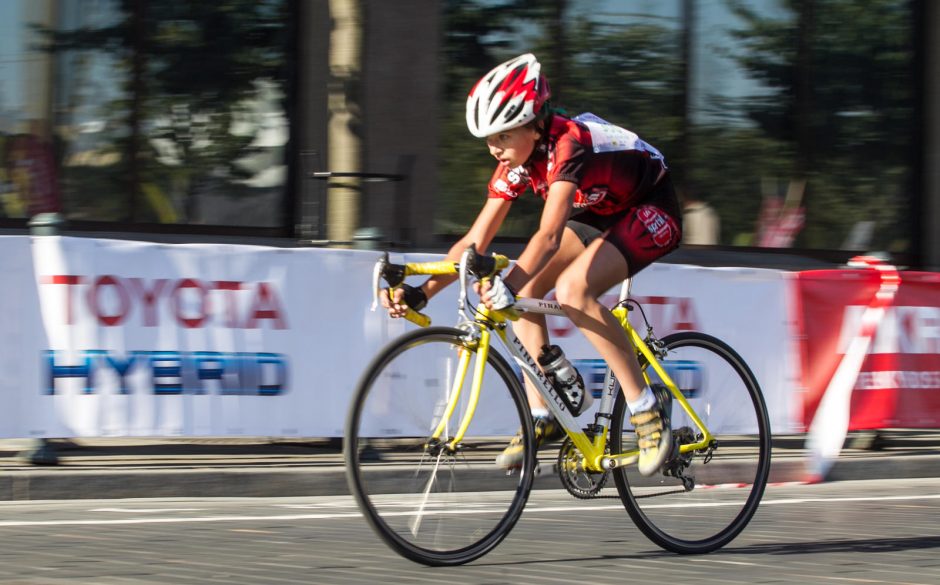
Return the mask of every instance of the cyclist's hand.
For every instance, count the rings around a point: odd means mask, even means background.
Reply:
[[[499,275],[483,282],[479,290],[483,302],[490,310],[504,310],[513,306],[515,302],[515,293],[503,280]]]
[[[395,318],[401,318],[405,316],[408,308],[404,301],[404,292],[400,287],[392,291],[387,288],[383,288],[380,292],[379,298],[381,304],[388,312],[390,317]]]
[[[385,288],[380,291],[380,301],[383,307],[388,310],[390,317],[395,318],[404,318],[409,308],[419,311],[424,308],[427,302],[427,298],[423,290],[418,287],[414,287],[407,285],[403,285],[392,290]]]

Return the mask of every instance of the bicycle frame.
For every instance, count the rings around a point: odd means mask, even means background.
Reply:
[[[507,351],[538,390],[550,411],[564,428],[574,444],[584,457],[585,470],[600,472],[635,462],[638,455],[636,450],[623,453],[606,455],[607,435],[615,398],[620,386],[611,370],[607,368],[600,405],[595,415],[595,422],[590,434],[581,428],[576,419],[513,331],[506,316],[498,311],[490,311],[481,305],[476,309],[482,316],[472,322],[465,322],[460,325],[466,327],[470,324],[479,335],[476,343],[478,356],[468,407],[458,428],[457,434],[448,442],[451,448],[460,442],[473,416],[480,393],[483,369],[492,339],[491,331],[495,331]],[[628,310],[621,305],[612,311],[627,333],[638,354],[643,356],[672,394],[674,398],[698,429],[702,437],[700,441],[680,446],[680,453],[708,448],[714,437],[670,377],[646,342],[631,325],[628,319]],[[559,304],[547,300],[520,298],[515,304],[516,311],[561,316],[565,316]],[[468,370],[469,352],[465,352],[455,377],[447,412],[449,416],[455,407]],[[443,428],[443,422],[434,437],[438,439]],[[644,371],[644,376],[649,383],[649,375]]]
[[[566,431],[570,439],[584,458],[583,466],[586,471],[601,472],[635,462],[639,456],[637,450],[614,454],[606,454],[608,432],[616,396],[620,386],[609,366],[606,371],[602,397],[592,426],[585,431],[511,328],[511,322],[522,312],[567,317],[558,302],[542,299],[518,298],[514,306],[507,310],[489,310],[481,303],[471,312],[467,307],[467,256],[465,252],[457,271],[452,263],[440,262],[406,265],[402,277],[414,274],[452,274],[458,271],[461,286],[458,311],[462,318],[457,327],[467,331],[467,350],[462,350],[443,417],[428,442],[439,442],[458,403],[470,368],[471,349],[475,349],[476,359],[467,407],[455,433],[443,447],[454,452],[470,425],[480,398],[484,371],[494,332],[527,377],[537,389],[550,411]],[[674,399],[698,429],[701,438],[696,442],[679,446],[679,453],[708,449],[715,439],[660,362],[654,348],[656,341],[650,328],[648,339],[644,339],[633,327],[629,320],[628,300],[631,283],[629,279],[622,284],[619,301],[612,313],[626,332],[637,355],[644,357],[648,366],[643,373],[645,380],[650,383],[650,367],[670,391]],[[425,316],[415,313],[408,318],[422,325],[430,323]],[[505,267],[507,260],[501,265],[497,263],[497,268]],[[375,283],[380,272],[377,267]]]

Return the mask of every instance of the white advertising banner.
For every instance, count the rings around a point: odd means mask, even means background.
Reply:
[[[372,268],[379,252],[209,244],[171,245],[85,238],[9,236],[0,238],[5,277],[0,283],[5,302],[0,313],[3,336],[0,431],[2,437],[160,436],[342,436],[347,408],[356,382],[368,362],[387,341],[415,326],[370,310]],[[792,428],[792,373],[785,272],[744,269],[713,269],[661,264],[646,269],[633,289],[660,336],[681,329],[703,330],[727,341],[749,363],[763,386],[776,433]],[[560,319],[548,318],[554,341],[589,369],[595,356],[580,334]],[[428,309],[436,325],[456,324],[456,285],[434,299]],[[392,254],[392,262],[440,259],[437,255]]]
[[[367,308],[375,253],[221,245],[166,245],[77,238],[43,237],[26,240],[27,258],[31,249],[33,305],[22,317],[33,337],[18,393],[19,416],[3,430],[7,436],[143,436],[212,435],[329,436],[340,434],[351,388],[365,357],[377,351],[383,337],[382,324]]]
[[[658,338],[680,331],[699,331],[715,336],[732,347],[751,368],[763,392],[774,432],[790,432],[800,428],[794,422],[798,406],[792,395],[798,376],[794,353],[790,345],[792,323],[787,299],[790,282],[789,273],[765,269],[739,268],[714,268],[660,263],[651,265],[635,278],[630,296],[640,304],[642,311],[631,311],[631,324],[643,335],[646,330],[645,315]],[[597,394],[601,391],[600,372],[604,366],[583,335],[564,318],[549,316],[547,320],[552,340],[563,348],[587,380],[593,367]],[[621,292],[618,286],[602,298],[603,305],[613,308]],[[718,405],[718,412],[733,413],[738,404]]]

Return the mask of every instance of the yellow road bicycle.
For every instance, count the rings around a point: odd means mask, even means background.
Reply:
[[[549,300],[520,298],[509,311],[492,311],[467,301],[472,280],[490,278],[509,265],[507,257],[478,255],[471,246],[458,262],[389,264],[387,254],[375,266],[374,280],[376,296],[383,278],[393,289],[411,275],[459,274],[458,323],[455,327],[431,327],[427,316],[411,311],[406,318],[424,326],[392,340],[368,365],[358,383],[348,415],[344,447],[349,487],[370,525],[390,547],[408,559],[429,565],[458,565],[480,558],[503,540],[521,516],[534,483],[542,487],[553,468],[567,492],[582,500],[598,496],[612,474],[618,494],[635,525],[656,544],[675,553],[706,553],[726,545],[744,529],[759,505],[770,471],[771,435],[765,403],[756,379],[742,358],[724,342],[700,332],[683,331],[657,339],[639,303],[629,298],[629,280],[625,282],[613,312],[632,341],[648,382],[666,386],[672,398],[666,406],[676,447],[659,474],[645,478],[636,471],[637,450],[626,404],[614,375],[603,365],[596,371],[581,364],[585,380],[600,394],[590,422],[580,422],[513,333],[512,322],[521,311],[565,317],[558,303]],[[521,375],[532,380],[567,435],[552,463],[538,463],[533,424]],[[520,467],[508,470],[496,466],[495,457],[521,429],[526,450]],[[632,312],[645,321],[645,336],[637,332],[628,320]],[[497,338],[511,361],[493,347]]]

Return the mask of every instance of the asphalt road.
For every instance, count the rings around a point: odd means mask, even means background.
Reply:
[[[720,552],[702,556],[681,557],[658,549],[633,526],[619,501],[610,497],[581,502],[558,490],[535,491],[524,515],[509,538],[488,555],[469,565],[445,569],[424,567],[398,557],[371,532],[349,497],[156,499],[0,502],[0,584],[68,585],[218,583],[264,585],[288,584],[437,583],[471,584],[636,583],[796,583],[940,585],[940,478],[832,482],[814,485],[771,485],[755,518],[740,537]]]

